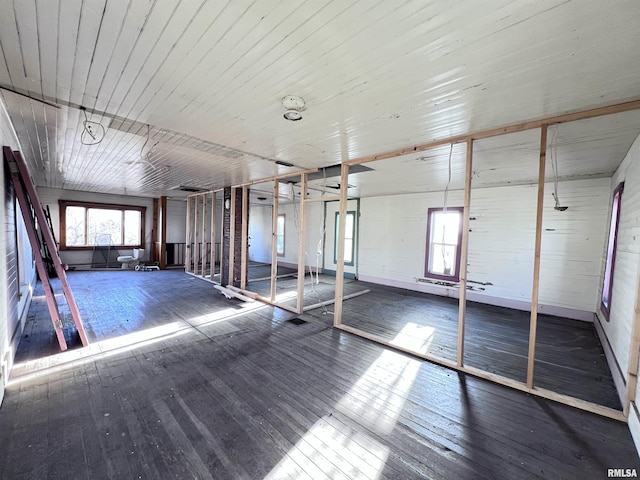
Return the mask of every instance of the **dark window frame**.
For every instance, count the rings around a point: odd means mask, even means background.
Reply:
[[[85,208],[85,242],[88,238],[88,233],[86,230],[88,227],[88,222],[86,218],[86,214],[87,210],[92,208],[110,210],[121,211],[123,217],[122,221],[123,225],[122,231],[124,236],[124,211],[139,211],[141,216],[140,243],[136,245],[131,245],[115,244],[111,246],[115,248],[127,249],[138,248],[143,249],[145,242],[146,206],[128,205],[104,203],[79,201],[59,200],[60,240],[60,250],[71,251],[93,250],[97,245],[66,246],[66,207],[80,207]]]
[[[613,193],[611,205],[611,217],[608,232],[607,246],[603,279],[603,283],[600,308],[607,322],[610,322],[610,316],[612,300],[615,262],[617,250],[618,233],[620,220],[622,198],[622,194],[624,190],[624,182],[620,182]],[[611,246],[612,234],[613,236],[613,243]]]
[[[447,207],[446,212],[454,211],[459,212],[461,220],[459,224],[458,239],[456,250],[456,265],[454,274],[450,275],[442,275],[429,272],[429,262],[431,254],[431,240],[432,218],[434,213],[442,213],[446,209],[438,207],[439,208],[429,208],[427,215],[427,227],[426,248],[425,265],[424,270],[425,274],[425,278],[435,279],[452,282],[459,282],[460,278],[460,261],[462,245],[462,235],[464,207]]]
[[[353,220],[352,224],[353,226],[351,234],[352,245],[351,252],[351,261],[343,263],[346,266],[355,266],[355,242],[356,232],[357,210],[347,210],[345,215],[353,215]],[[334,241],[334,264],[337,264],[338,250],[338,242],[339,212],[335,212],[335,217],[334,226],[335,230]],[[345,241],[347,237],[345,228]]]

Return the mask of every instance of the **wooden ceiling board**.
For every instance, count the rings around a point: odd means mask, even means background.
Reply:
[[[291,171],[274,164],[274,160],[290,161],[298,168],[321,167],[444,138],[636,99],[640,90],[640,59],[639,2],[524,1],[496,0],[455,5],[444,0],[393,2],[374,0],[327,1],[264,0],[223,2],[208,0],[8,0],[0,5],[0,86],[59,104],[57,112],[5,91],[2,95],[39,186],[121,191],[125,177],[128,193],[155,196],[174,181],[203,181],[215,188]],[[598,124],[584,132],[588,139],[561,127],[556,141],[560,175],[566,178],[611,174],[640,130],[634,116],[612,125]],[[475,178],[476,185],[509,184],[531,181],[529,146],[516,144],[510,155],[497,146],[484,166],[481,143]],[[132,164],[145,141],[145,125],[150,124],[155,142],[168,132],[150,159],[170,168],[165,180],[157,167]],[[420,171],[419,188],[439,188],[446,161],[441,154],[430,175],[424,161],[388,173]],[[86,106],[91,120],[102,123],[108,131],[101,145],[81,145],[84,117],[77,107]],[[289,93],[303,96],[307,107],[300,122],[285,122],[281,98]],[[390,192],[388,182],[374,180],[376,175],[358,174],[358,188],[365,192]],[[233,161],[223,152],[242,151],[244,156]],[[125,119],[114,132],[110,124],[118,118]],[[510,158],[521,150],[526,155],[519,159]],[[399,190],[410,188],[398,178]]]

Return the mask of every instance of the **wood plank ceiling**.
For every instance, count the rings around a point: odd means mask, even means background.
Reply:
[[[493,0],[452,4],[448,0],[388,2],[372,0],[297,1],[115,0],[4,0],[0,6],[0,91],[38,186],[146,196],[179,195],[175,188],[186,185],[212,189],[307,168],[337,164],[343,161],[462,134],[640,98],[640,2],[529,1]],[[558,155],[569,159],[561,175],[568,177],[612,174],[640,130],[640,116],[629,113],[612,119],[560,127],[557,137]],[[483,149],[496,155],[486,155],[486,172],[494,172],[484,185],[530,181],[508,147],[536,144],[535,132],[483,141],[476,147],[481,166]],[[396,159],[386,170],[402,165],[397,174],[441,177],[448,168],[448,146],[435,154]],[[282,96],[300,95],[307,101],[302,122],[284,121]],[[388,193],[388,181],[361,187],[363,194]],[[104,127],[105,137],[95,146],[82,125],[86,119],[99,137]],[[453,162],[459,170],[464,147],[454,148]],[[441,185],[424,180],[419,188],[441,189]]]

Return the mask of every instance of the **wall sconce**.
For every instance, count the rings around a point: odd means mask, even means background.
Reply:
[[[231,203],[229,198],[227,198],[226,200],[225,198],[224,205],[225,209],[228,210],[230,209],[230,203]]]

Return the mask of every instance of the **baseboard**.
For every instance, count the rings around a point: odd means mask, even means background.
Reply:
[[[623,371],[620,367],[607,336],[601,325],[599,316],[596,315],[596,319],[594,322],[596,331],[604,351],[608,366],[611,372],[615,387],[622,405],[624,405],[626,398],[626,380]]]
[[[392,280],[363,274],[359,274],[359,280],[366,282],[399,288],[453,298],[459,298],[459,290],[457,287],[442,285],[404,281]],[[467,300],[474,302],[503,307],[524,311],[530,311],[531,307],[531,303],[526,301],[508,299],[486,295],[471,291],[467,291]],[[563,307],[539,304],[538,309],[538,313],[572,319],[589,322],[593,322],[594,316],[593,312]]]

